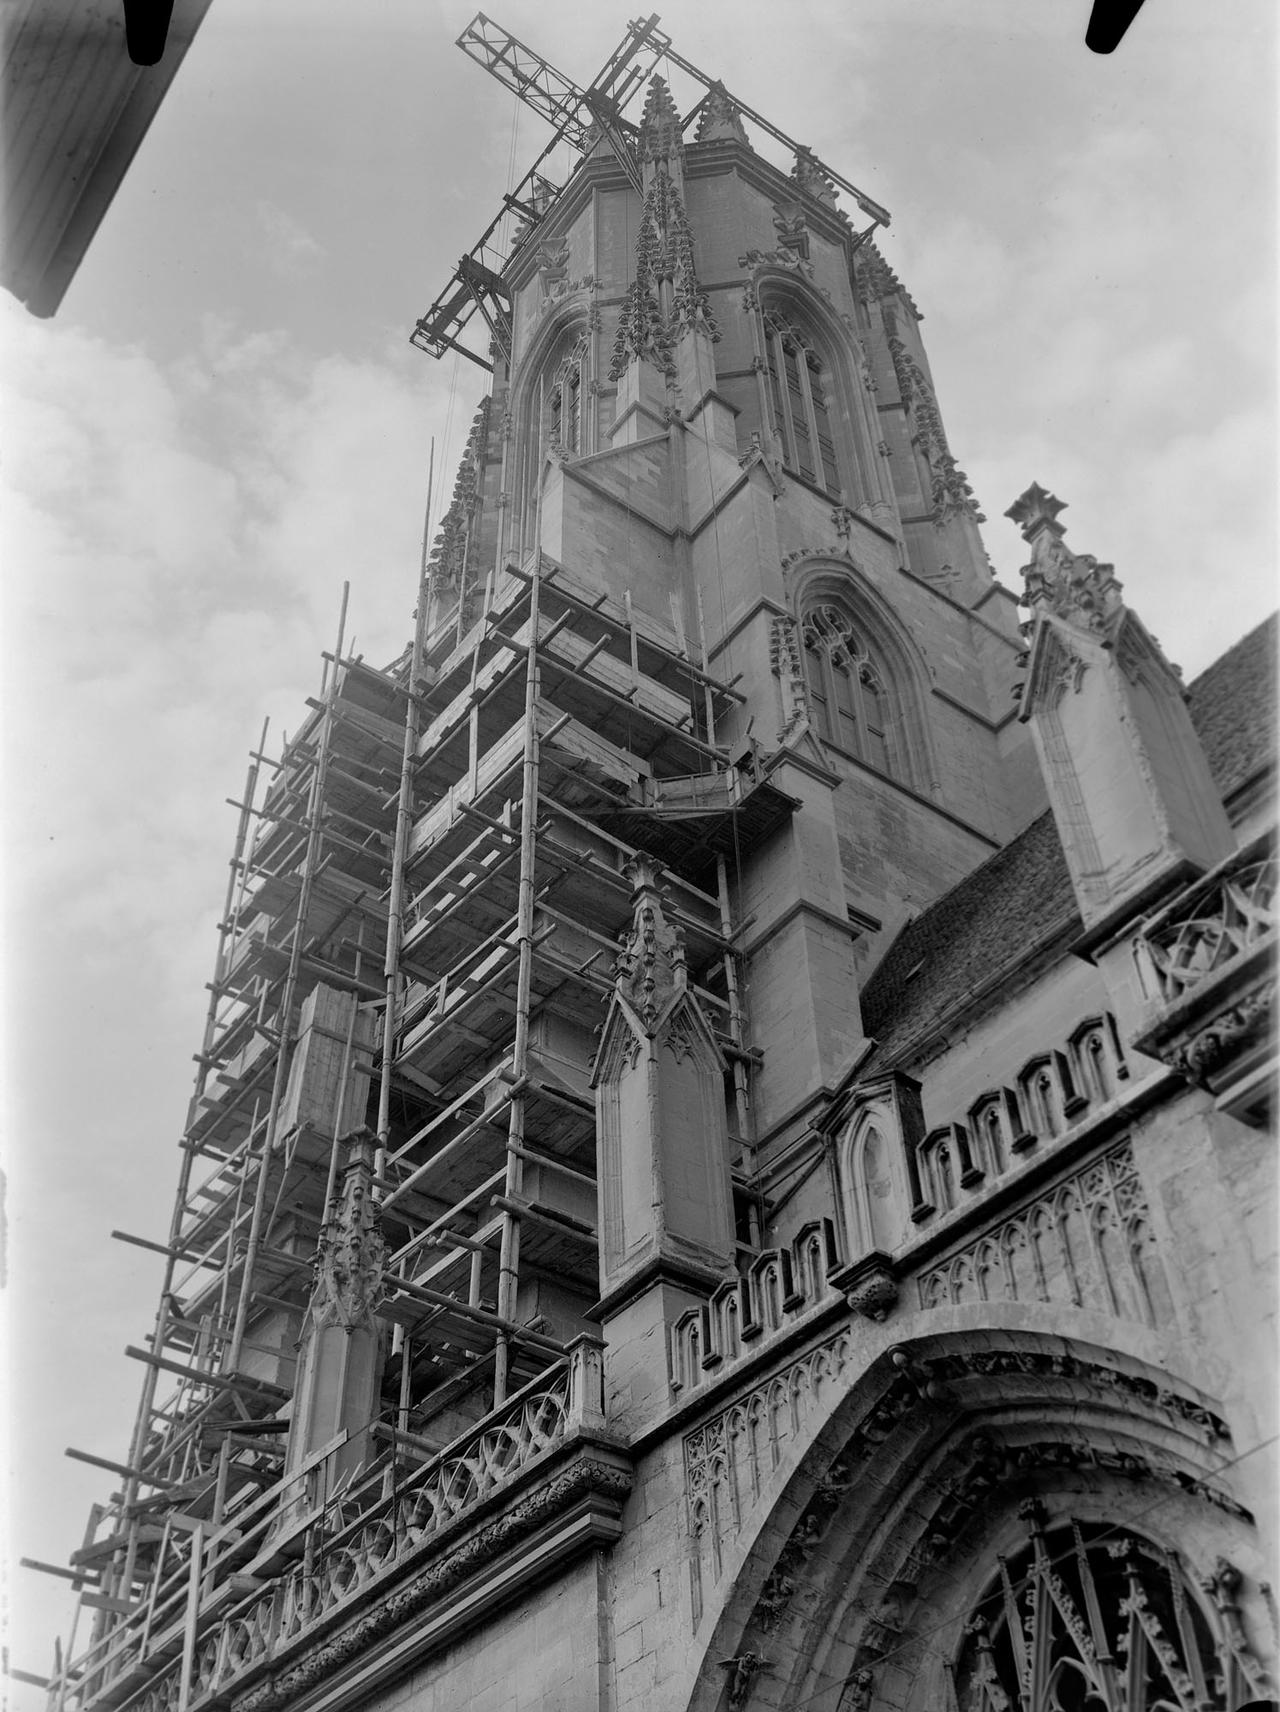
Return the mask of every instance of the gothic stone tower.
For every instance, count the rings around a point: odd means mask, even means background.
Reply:
[[[444,351],[477,303],[491,326],[491,374],[404,656],[382,672],[342,656],[265,797],[226,934],[185,1154],[215,1161],[205,1201],[181,1189],[142,1413],[117,1503],[77,1561],[100,1602],[94,1645],[57,1692],[81,1708],[328,1712],[350,1707],[979,1712],[1270,1706],[1271,1364],[1271,784],[1264,637],[1249,638],[1187,695],[1107,566],[1067,548],[1054,497],[1033,486],[1009,512],[1027,536],[1026,623],[987,565],[974,500],[949,448],[913,301],[808,150],[779,165],[752,146],[742,108],[713,82],[688,120],[653,77],[637,125],[620,116],[636,44],[660,45],[651,19],[568,110],[581,159],[558,191],[533,173],[513,200],[525,222],[499,273],[472,256],[415,339]],[[509,68],[516,48],[480,18],[466,39]],[[199,1253],[214,1279],[186,1284],[174,1268]],[[157,1400],[155,1369],[180,1377],[176,1405]]]

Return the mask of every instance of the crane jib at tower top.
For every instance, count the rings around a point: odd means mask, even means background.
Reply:
[[[452,349],[489,371],[495,366],[487,357],[461,342],[460,335],[478,313],[487,326],[491,343],[507,361],[511,354],[511,299],[502,273],[508,259],[495,235],[509,212],[524,222],[516,242],[522,241],[544,218],[561,190],[540,171],[550,154],[562,141],[582,155],[603,134],[637,193],[643,188],[636,146],[637,127],[624,117],[624,109],[663,58],[729,101],[741,115],[795,154],[812,154],[674,50],[656,15],[630,23],[626,36],[585,90],[481,12],[468,25],[455,44],[552,125],[552,136],[520,183],[502,198],[502,206],[471,251],[460,259],[449,283],[414,328],[410,343],[438,358]],[[824,163],[816,162],[832,183],[850,195],[875,226],[889,225],[889,212]],[[683,120],[685,130],[699,118],[706,95]]]

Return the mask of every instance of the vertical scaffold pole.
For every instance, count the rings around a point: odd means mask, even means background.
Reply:
[[[399,967],[403,928],[404,873],[413,805],[413,778],[418,731],[417,687],[421,671],[428,599],[428,562],[435,448],[434,436],[430,444],[428,483],[419,583],[406,701],[405,724],[390,886],[384,967],[385,999],[377,1126],[376,1176],[384,1176],[390,1129],[390,1101],[396,1014],[399,996]]]
[[[527,655],[517,928],[519,959],[512,1073],[514,1077],[509,1119],[500,1248],[497,1309],[500,1319],[509,1322],[515,1319],[519,1276],[520,1220],[510,1207],[522,1194],[525,1101],[532,980],[539,744],[537,727],[538,653],[542,559],[540,540],[541,506],[539,502],[537,523],[538,539],[531,583],[529,645]],[[511,1342],[505,1331],[499,1333],[495,1353],[494,1407],[504,1402],[509,1388]]]
[[[320,821],[326,779],[328,756],[343,652],[350,585],[344,581],[332,670],[325,673],[326,692],[309,793],[306,843],[301,884],[280,1013],[277,1053],[270,1100],[259,1158],[258,1176],[233,1331],[226,1366],[231,1372],[238,1368],[248,1315],[253,1276],[261,1243],[271,1159],[280,1107],[286,1089],[293,1004],[297,988],[305,929],[321,838]]]
[[[729,1009],[729,1032],[735,1047],[741,1052],[744,1045],[745,1031],[735,956],[731,950],[725,950],[723,962]],[[746,1067],[741,1058],[735,1058],[732,1070],[740,1137],[745,1142],[750,1139],[750,1117]],[[717,886],[722,938],[730,941],[733,930],[725,857],[717,856]]]
[[[250,760],[238,817],[222,912],[219,921],[215,967],[196,1078],[195,1098],[202,1094],[208,1077],[210,1053],[215,1037],[222,982],[226,971],[228,947],[258,777],[259,764],[255,754]],[[162,1350],[170,1320],[174,1275],[181,1242],[181,1225],[195,1157],[194,1149],[184,1146],[180,1163],[179,1181],[172,1214],[152,1346],[158,1353]],[[139,1405],[127,1460],[130,1469],[143,1466],[159,1375],[158,1368],[148,1365],[144,1374]],[[118,1555],[112,1567],[117,1571],[116,1587],[128,1595],[136,1569],[139,1523],[135,1518],[127,1523],[128,1538],[122,1559]],[[127,1518],[137,1496],[138,1476],[127,1475],[121,1497],[121,1515]],[[265,748],[267,727],[264,723],[258,754]]]

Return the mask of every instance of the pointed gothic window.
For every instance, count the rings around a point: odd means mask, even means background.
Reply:
[[[765,315],[766,367],[769,379],[774,428],[782,444],[783,463],[809,482],[838,498],[841,490],[829,404],[829,384],[824,376],[821,356],[805,332],[779,310],[771,309]]]
[[[1177,1558],[1129,1532],[1072,1521],[1047,1528],[1042,1506],[1034,1499],[1025,1506],[1031,1537],[1021,1552],[1002,1559],[999,1580],[970,1620],[953,1679],[960,1712],[1007,1712],[1174,1712],[1183,1708],[1236,1708],[1258,1693],[1262,1675],[1246,1645],[1238,1645],[1232,1600],[1239,1576],[1223,1558],[1219,1572],[1205,1584],[1215,1608],[1212,1617],[1194,1593]]]
[[[548,455],[552,452],[578,458],[595,450],[595,433],[591,407],[592,335],[580,320],[561,332],[550,349],[519,376],[514,414],[517,500],[512,545],[520,553],[534,546],[537,500]]]
[[[556,369],[547,382],[545,426],[548,446],[557,445],[563,452],[573,455],[582,452],[582,393],[588,341],[584,334],[577,342],[568,356]]]
[[[902,770],[895,752],[891,728],[890,700],[880,668],[851,619],[835,606],[824,604],[809,608],[802,625],[806,677],[815,726],[821,738],[851,753],[878,771],[893,774]]]

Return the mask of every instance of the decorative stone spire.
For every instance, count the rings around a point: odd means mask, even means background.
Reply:
[[[872,239],[864,238],[855,251],[855,288],[861,301],[868,304],[898,297],[918,322],[923,319],[917,306]]]
[[[372,1324],[376,1308],[385,1294],[383,1279],[385,1244],[372,1194],[375,1142],[372,1132],[364,1126],[347,1138],[348,1157],[341,1184],[322,1225],[314,1264],[312,1294],[307,1315],[315,1324],[334,1324],[347,1329]]]
[[[830,207],[835,207],[837,198],[836,189],[812,151],[804,147],[798,147],[796,157],[791,176],[800,189]]]
[[[1112,567],[1087,554],[1073,555],[1064,543],[1065,528],[1056,519],[1066,504],[1034,482],[1004,514],[1018,525],[1032,552],[1031,561],[1021,570],[1026,583],[1025,603],[1034,611],[1040,606],[1078,627],[1104,636],[1116,627],[1125,609]]]
[[[658,862],[642,853],[628,865],[634,916],[619,956],[593,1077],[597,1112],[601,1303],[597,1306],[607,1334],[606,1383],[611,1418],[632,1426],[667,1398],[667,1331],[682,1314],[733,1275],[735,1251],[724,1059],[712,1028],[688,982],[682,936],[664,915]]]
[[[345,1443],[335,1452],[331,1473],[334,1478],[359,1468],[370,1456],[369,1431],[378,1414],[385,1337],[376,1312],[384,1296],[385,1244],[373,1196],[375,1137],[363,1126],[346,1138],[347,1158],[340,1187],[327,1208],[316,1251],[312,1289],[299,1338],[297,1372],[286,1460],[288,1474],[345,1431]]]
[[[1020,718],[1030,723],[1083,922],[1092,940],[1105,945],[1180,878],[1219,862],[1233,846],[1230,825],[1187,709],[1178,675],[1136,615],[1124,604],[1112,566],[1068,550],[1058,516],[1065,503],[1035,483],[1005,513],[1020,527],[1032,555],[1023,572],[1032,619],[1022,627],[1028,639],[1027,677],[1018,692]],[[1113,1007],[1122,1014],[1127,1002],[1124,988],[1113,989]]]
[[[641,153],[648,184],[636,244],[636,274],[622,307],[612,358],[609,379],[620,380],[633,359],[652,362],[668,379],[676,376],[674,345],[680,334],[698,327],[718,339],[707,296],[698,282],[694,266],[692,234],[678,185],[670,170],[682,153],[678,118],[662,80],[654,78],[641,127]]]
[[[914,441],[923,455],[928,468],[934,525],[940,528],[953,517],[970,517],[976,524],[985,521],[965,472],[958,465],[950,449],[931,382],[902,339],[891,333],[887,341],[903,406],[910,412]]]
[[[651,81],[639,128],[639,157],[642,164],[657,161],[683,161],[684,149],[681,121],[665,81],[656,75]]]
[[[657,861],[641,851],[628,861],[623,871],[633,883],[633,923],[613,968],[616,993],[625,1000],[649,1034],[653,1032],[675,995],[688,989],[683,933],[669,924],[663,912],[660,884],[661,868]]]
[[[696,138],[698,142],[723,139],[730,139],[747,144],[748,138],[738,109],[730,100],[722,84],[716,82],[711,85],[699,116]]]

